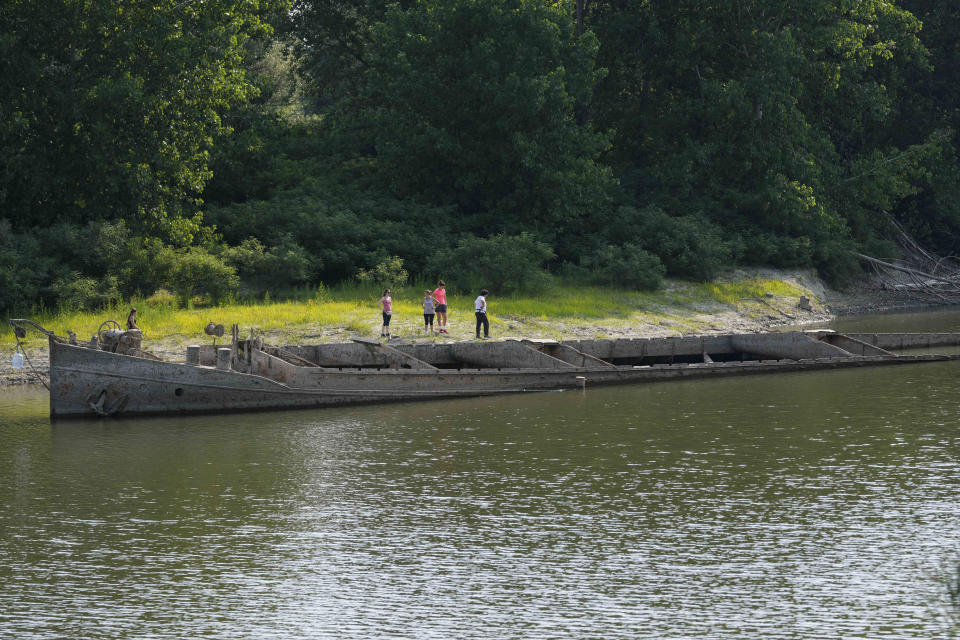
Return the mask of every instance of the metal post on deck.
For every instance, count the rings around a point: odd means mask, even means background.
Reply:
[[[219,370],[229,371],[232,367],[232,348],[218,348],[217,353],[216,368]]]

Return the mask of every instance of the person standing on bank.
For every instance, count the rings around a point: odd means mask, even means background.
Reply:
[[[439,280],[437,288],[431,293],[436,302],[436,310],[438,329],[438,333],[448,333],[447,326],[447,302],[446,297],[445,284],[443,280]]]
[[[392,313],[392,300],[389,289],[385,289],[382,296],[378,302],[382,312],[382,320],[381,337],[390,338],[390,324]]]
[[[424,290],[424,298],[421,304],[422,304],[425,327],[425,334],[429,333],[433,334],[434,325],[435,307],[436,299],[431,294],[430,290]]]
[[[483,338],[489,338],[489,322],[487,316],[487,308],[486,297],[489,293],[488,289],[483,289],[475,301],[476,329],[476,337],[481,339],[481,325],[483,328]]]

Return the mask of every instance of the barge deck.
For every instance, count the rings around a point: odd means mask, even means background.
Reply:
[[[140,349],[139,335],[120,331],[108,332],[88,345],[73,344],[49,332],[50,360],[50,416],[54,418],[231,412],[321,407],[583,388],[598,385],[641,383],[654,381],[936,362],[960,359],[960,355],[909,352],[913,350],[960,346],[960,334],[841,334],[825,330],[667,338],[565,341],[535,340],[394,344],[363,339],[337,344],[270,346],[255,338],[241,339],[235,325],[228,345],[190,345],[183,362],[164,362]]]

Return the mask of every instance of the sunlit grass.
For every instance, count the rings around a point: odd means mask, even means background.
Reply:
[[[131,306],[138,308],[138,322],[148,340],[170,340],[179,343],[208,340],[202,330],[209,323],[240,326],[242,335],[254,331],[284,342],[318,342],[327,339],[344,340],[350,335],[377,336],[381,322],[378,301],[382,290],[369,285],[351,284],[336,287],[297,291],[281,299],[237,302],[214,307],[179,309],[167,299],[136,299],[99,312],[37,310],[30,318],[61,336],[73,329],[81,341],[88,341],[106,318],[123,323]],[[491,321],[500,336],[509,331],[559,338],[569,326],[595,326],[599,336],[608,328],[646,325],[671,327],[682,333],[703,329],[703,322],[689,317],[705,307],[742,309],[762,302],[768,293],[784,299],[811,294],[804,288],[779,279],[749,278],[740,280],[697,283],[671,281],[666,289],[655,292],[640,292],[607,287],[560,285],[535,295],[489,295],[488,300]],[[421,302],[424,289],[433,289],[420,282],[393,291],[394,307],[393,335],[418,336],[423,334]],[[452,338],[466,338],[473,334],[473,303],[476,293],[447,292]],[[8,346],[14,343],[13,331],[1,331],[0,344]],[[32,344],[43,340],[34,334],[29,339]]]
[[[753,302],[764,299],[768,293],[780,298],[794,298],[804,295],[811,295],[808,290],[787,281],[769,278],[749,278],[744,280],[730,281],[717,281],[705,283],[675,282],[665,290],[648,294],[647,299],[649,303],[669,305],[700,305],[709,304],[737,306],[748,301]]]
[[[805,290],[799,286],[780,280],[761,278],[757,278],[736,282],[704,283],[696,286],[703,289],[719,303],[728,304],[735,304],[740,301],[762,299],[769,293],[777,297],[798,297],[804,294]]]
[[[559,287],[535,297],[517,295],[505,297],[488,296],[488,304],[492,314],[514,317],[520,319],[530,317],[546,319],[562,318],[579,319],[616,317],[625,316],[637,310],[640,298],[638,292],[607,288],[579,286],[581,287]],[[466,303],[472,307],[474,297],[470,297]]]

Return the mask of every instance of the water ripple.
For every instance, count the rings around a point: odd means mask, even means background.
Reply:
[[[6,412],[0,442],[0,636],[14,638],[639,638],[925,638],[945,636],[950,622],[940,613],[944,585],[933,577],[957,549],[960,387],[954,367],[930,366],[726,380],[334,411],[199,418],[49,424],[28,402]]]

